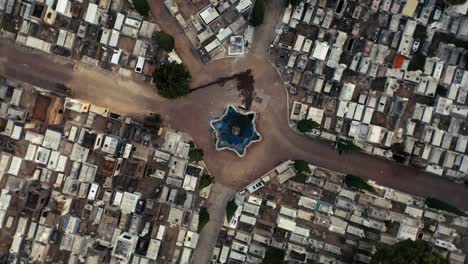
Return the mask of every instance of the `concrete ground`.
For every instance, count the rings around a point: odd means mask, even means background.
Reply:
[[[209,201],[208,211],[210,215],[210,220],[205,226],[200,234],[198,242],[197,247],[194,252],[192,257],[193,263],[209,263],[212,256],[213,250],[215,246],[218,235],[219,230],[221,226],[224,222],[225,208],[229,200],[231,200],[236,191],[221,184],[215,184],[212,189],[212,192]]]
[[[153,87],[145,83],[129,80],[107,71],[82,65],[76,69],[71,61],[27,49],[4,41],[0,41],[0,75],[25,81],[45,87],[55,87],[57,83],[66,85],[71,88],[73,96],[124,114],[139,116],[152,112],[161,113],[170,127],[190,133],[198,146],[204,149],[206,163],[218,183],[234,189],[239,189],[268,171],[282,161],[289,159],[303,159],[317,165],[341,172],[352,174],[377,181],[377,183],[424,197],[432,196],[448,201],[461,208],[467,209],[468,188],[439,177],[389,161],[362,154],[345,154],[340,156],[329,143],[310,139],[296,133],[289,128],[287,116],[287,93],[281,80],[267,58],[266,51],[273,37],[273,29],[282,9],[282,1],[267,1],[267,10],[264,24],[257,29],[254,45],[246,58],[227,58],[205,65],[201,62],[176,21],[168,12],[161,0],[151,0],[151,9],[153,16],[162,29],[176,37],[176,50],[190,70],[193,77],[193,87],[236,73],[251,69],[255,78],[255,89],[269,99],[265,106],[252,108],[259,111],[258,128],[263,137],[262,141],[251,146],[243,159],[228,151],[216,152],[214,145],[214,139],[209,130],[208,118],[221,114],[227,103],[240,104],[241,100],[233,83],[228,83],[224,86],[213,86],[199,90],[175,102],[158,97]]]

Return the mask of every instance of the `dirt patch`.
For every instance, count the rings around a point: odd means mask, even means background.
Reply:
[[[47,120],[47,114],[49,106],[50,105],[52,100],[48,97],[43,95],[38,95],[38,96],[36,100],[33,112],[33,118],[41,121],[44,122]]]

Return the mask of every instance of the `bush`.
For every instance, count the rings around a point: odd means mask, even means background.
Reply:
[[[134,0],[133,3],[136,10],[139,13],[143,16],[146,17],[148,16],[148,13],[150,9],[149,5],[147,1],[148,0]]]
[[[210,218],[207,208],[203,207],[201,209],[200,207],[199,218],[199,222],[197,232],[200,233],[206,224],[209,222]]]
[[[151,113],[151,114],[145,117],[144,122],[143,122],[145,127],[155,131],[159,129],[162,124],[162,117],[160,114],[156,113]]]
[[[428,207],[433,209],[440,210],[448,212],[453,213],[460,216],[467,216],[467,214],[454,206],[448,203],[438,199],[429,197],[430,198],[427,198],[425,203]]]
[[[304,120],[300,120],[297,124],[297,127],[300,132],[303,133],[311,132],[314,129],[316,129],[320,127],[320,124],[310,119],[302,119]]]
[[[175,199],[175,204],[179,205],[183,205],[187,197],[187,196],[186,192],[180,191],[179,191],[176,196]]]
[[[160,48],[168,52],[170,52],[174,49],[175,41],[173,37],[173,36],[162,31],[157,31],[159,32],[154,33],[154,37],[155,41],[159,48]]]
[[[265,9],[265,5],[264,0],[256,0],[251,14],[250,23],[252,26],[256,27],[262,24],[263,22]]]
[[[349,140],[343,140],[339,139],[336,143],[336,149],[340,154],[344,152],[362,152],[362,149]]]
[[[311,172],[310,167],[309,167],[307,162],[303,160],[295,160],[294,163],[294,169],[299,173],[303,173],[310,174]]]
[[[399,264],[414,263],[437,264],[443,264],[448,263],[438,253],[434,252],[430,244],[422,240],[413,241],[411,240],[405,240],[395,244],[391,246],[386,246],[379,248],[372,258],[371,263],[374,264]]]
[[[228,223],[231,220],[237,210],[238,207],[234,199],[232,199],[227,203],[226,210],[226,216]]]
[[[292,178],[291,179],[291,180],[301,183],[305,183],[307,178],[307,176],[303,174],[298,174]]]
[[[203,189],[211,184],[212,184],[213,180],[213,177],[209,176],[211,175],[202,175],[200,179],[199,188],[200,190]]]
[[[465,0],[447,0],[447,2],[451,5],[460,5],[465,3],[467,1]]]
[[[265,257],[262,262],[262,264],[280,264],[285,263],[284,259],[285,253],[283,250],[272,247],[268,247],[266,252]]]
[[[396,143],[392,145],[391,144],[391,148],[393,155],[392,155],[394,160],[400,163],[404,163],[405,162],[408,155],[404,150],[405,148],[403,143]]]
[[[191,75],[183,64],[178,64],[174,62],[162,65],[153,73],[153,80],[156,86],[158,93],[162,96],[166,98],[173,99],[186,95],[190,92],[189,85],[191,79]]]
[[[289,4],[293,6],[294,7],[300,4],[303,0],[287,0],[286,2],[289,6]]]
[[[427,30],[427,28],[419,24],[418,24],[414,33],[414,39],[420,41],[420,42],[424,42],[427,38],[428,37],[426,32]]]
[[[370,185],[363,179],[357,176],[351,175],[347,175],[345,178],[345,183],[349,188],[359,190],[364,190],[369,192],[376,193],[375,189]]]
[[[201,149],[195,148],[191,148],[189,152],[189,160],[192,162],[198,162],[202,160],[203,160],[204,154],[203,150]]]
[[[416,52],[409,62],[407,70],[412,71],[420,70],[422,71],[424,69],[425,59],[426,58],[422,53],[418,52],[417,54]]]

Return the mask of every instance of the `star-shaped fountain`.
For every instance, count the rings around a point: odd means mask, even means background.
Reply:
[[[256,129],[255,121],[256,119],[256,113],[251,111],[245,112],[240,112],[233,105],[228,105],[222,116],[210,121],[210,126],[214,133],[216,138],[216,150],[221,150],[228,149],[235,152],[240,157],[244,157],[247,149],[252,143],[260,141],[262,138]]]

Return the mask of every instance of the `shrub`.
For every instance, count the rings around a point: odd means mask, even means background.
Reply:
[[[468,215],[467,214],[454,206],[448,203],[441,200],[434,198],[430,197],[426,199],[426,202],[425,202],[428,207],[433,209],[440,210],[456,214],[457,215],[464,216]]]
[[[293,6],[294,7],[300,4],[303,0],[287,0],[286,2],[289,6],[289,4]]]
[[[294,165],[294,169],[299,173],[303,173],[310,174],[311,172],[310,167],[309,167],[307,162],[303,160],[295,160]]]
[[[262,24],[263,22],[265,9],[265,5],[264,0],[256,0],[251,14],[250,23],[252,26],[256,27]]]
[[[162,124],[162,117],[160,114],[156,113],[152,113],[144,118],[144,126],[152,130],[156,130],[159,129]]]
[[[310,119],[302,119],[304,120],[300,120],[297,124],[297,127],[300,132],[303,133],[311,132],[314,129],[316,129],[320,127],[320,124]]]
[[[143,16],[146,17],[148,16],[148,13],[150,9],[149,5],[147,1],[148,0],[134,0],[133,3],[136,10],[139,13]]]
[[[204,154],[203,150],[201,149],[195,148],[191,148],[189,152],[189,160],[192,162],[198,162],[202,160],[203,160]]]
[[[280,264],[285,263],[284,260],[285,253],[283,250],[272,247],[268,247],[266,252],[265,257],[262,262],[262,264]]]
[[[291,179],[291,180],[301,183],[305,183],[307,178],[307,176],[303,174],[298,174],[292,178]]]
[[[234,199],[232,199],[227,203],[226,210],[226,217],[228,221],[229,222],[232,218],[237,210],[238,207]]]
[[[200,179],[199,188],[200,190],[203,189],[211,184],[212,184],[213,180],[213,176],[212,178],[210,175],[204,174],[206,175],[202,175]]]
[[[336,149],[340,154],[343,152],[362,152],[362,150],[359,146],[355,145],[352,141],[348,140],[343,140],[339,139],[336,143]]]
[[[157,31],[159,32],[154,33],[154,37],[155,41],[159,48],[160,48],[168,52],[170,52],[174,49],[175,41],[173,37],[169,34],[162,31]]]
[[[210,216],[206,207],[202,207],[201,209],[200,207],[199,218],[199,222],[197,232],[200,233],[204,227],[209,221],[210,220]]]
[[[374,193],[376,193],[375,189],[370,185],[363,179],[357,176],[351,175],[347,175],[345,178],[345,183],[348,187],[352,189],[363,190]]]
[[[447,2],[451,5],[460,5],[465,3],[467,1],[465,0],[447,0]]]
[[[179,205],[183,205],[187,197],[187,196],[186,192],[180,191],[179,191],[176,196],[175,199],[175,204]]]
[[[407,70],[410,71],[423,70],[424,68],[425,61],[425,57],[422,53],[418,52],[417,54],[416,52],[409,62]]]

